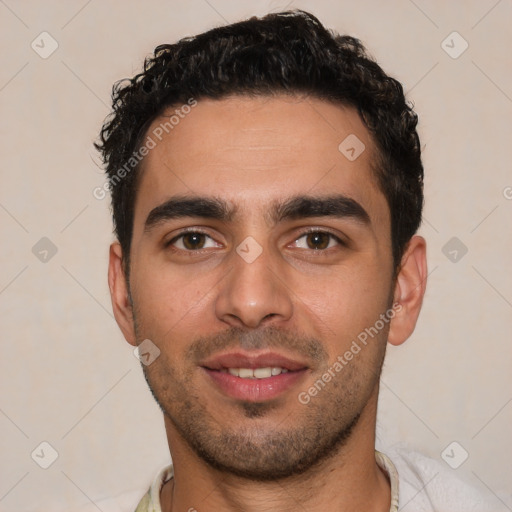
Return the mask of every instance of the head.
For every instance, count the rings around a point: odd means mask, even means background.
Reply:
[[[379,377],[387,340],[398,345],[410,336],[420,310],[426,273],[424,240],[415,235],[421,219],[423,174],[416,116],[404,99],[402,87],[373,61],[357,39],[328,32],[313,15],[300,11],[250,19],[156,48],[139,75],[113,87],[113,113],[104,125],[99,143],[109,176],[116,241],[111,248],[109,279],[115,316],[127,340],[135,346],[148,338],[161,354],[143,369],[149,385],[164,413],[169,435],[213,467],[258,479],[279,478],[306,471],[345,444],[356,429],[369,430],[374,421]],[[238,367],[260,368],[263,377],[247,380],[235,375]],[[288,371],[268,378],[262,368],[271,365]]]

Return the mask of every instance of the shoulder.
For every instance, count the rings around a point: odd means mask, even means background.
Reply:
[[[420,512],[494,512],[511,510],[495,495],[483,492],[455,473],[455,471],[439,461],[412,450],[404,444],[398,444],[383,450],[396,467],[399,477],[399,497],[400,510]]]
[[[124,493],[119,495],[114,498],[102,499],[92,501],[85,507],[78,509],[78,512],[98,512],[99,509],[103,512],[161,512],[159,497],[161,486],[173,476],[173,470],[172,463],[161,469],[155,476],[149,489],[136,490]]]

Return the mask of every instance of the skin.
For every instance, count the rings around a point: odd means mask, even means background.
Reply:
[[[393,278],[389,207],[371,168],[376,152],[371,136],[354,109],[311,98],[278,96],[270,98],[233,97],[220,100],[202,100],[145,158],[136,198],[128,288],[120,243],[114,242],[110,247],[109,284],[115,317],[127,341],[135,345],[148,338],[162,351],[153,363],[142,368],[154,395],[162,409],[176,476],[162,488],[162,511],[236,511],[296,510],[299,505],[306,511],[343,510],[389,511],[390,483],[375,462],[374,449],[379,376],[387,342],[399,346],[414,331],[426,284],[426,244],[422,237],[414,236],[406,248],[397,277]],[[299,383],[271,400],[256,403],[230,398],[217,388],[201,366],[204,358],[228,347],[258,351],[268,347],[308,365]],[[267,214],[272,204],[296,196],[324,197],[340,193],[358,202],[368,214],[368,224],[350,216],[339,218],[324,215],[271,222]],[[162,220],[147,230],[143,228],[150,211],[177,194],[221,198],[237,209],[230,220],[190,217]],[[297,400],[298,393],[309,389],[364,330],[395,304],[399,305],[393,319],[306,405]],[[337,148],[349,134],[355,134],[367,148],[355,161],[349,161]],[[259,245],[262,253],[249,264],[235,249],[250,235]],[[184,228],[198,228],[208,236],[176,239]],[[305,232],[310,228],[339,237],[343,244],[323,234],[318,238]],[[148,133],[164,120],[156,119]]]

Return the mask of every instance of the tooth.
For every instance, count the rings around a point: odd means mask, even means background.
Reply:
[[[267,367],[263,368],[258,368],[254,369],[244,368],[232,368],[222,369],[219,371],[226,373],[242,378],[268,378],[272,376],[276,376],[282,373],[287,373],[289,370],[279,367]]]
[[[241,378],[253,378],[254,376],[254,371],[251,369],[244,368],[240,368],[239,371],[239,375],[237,375]]]
[[[266,378],[271,377],[272,373],[272,369],[269,367],[265,367],[267,368],[260,368],[254,369],[254,377],[259,378]]]

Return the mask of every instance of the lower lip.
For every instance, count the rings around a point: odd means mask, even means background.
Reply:
[[[295,371],[290,371],[279,375],[261,379],[253,378],[244,379],[230,374],[214,370],[203,368],[210,377],[221,390],[225,394],[236,399],[252,402],[260,402],[273,399],[297,385],[305,377],[306,369]]]

